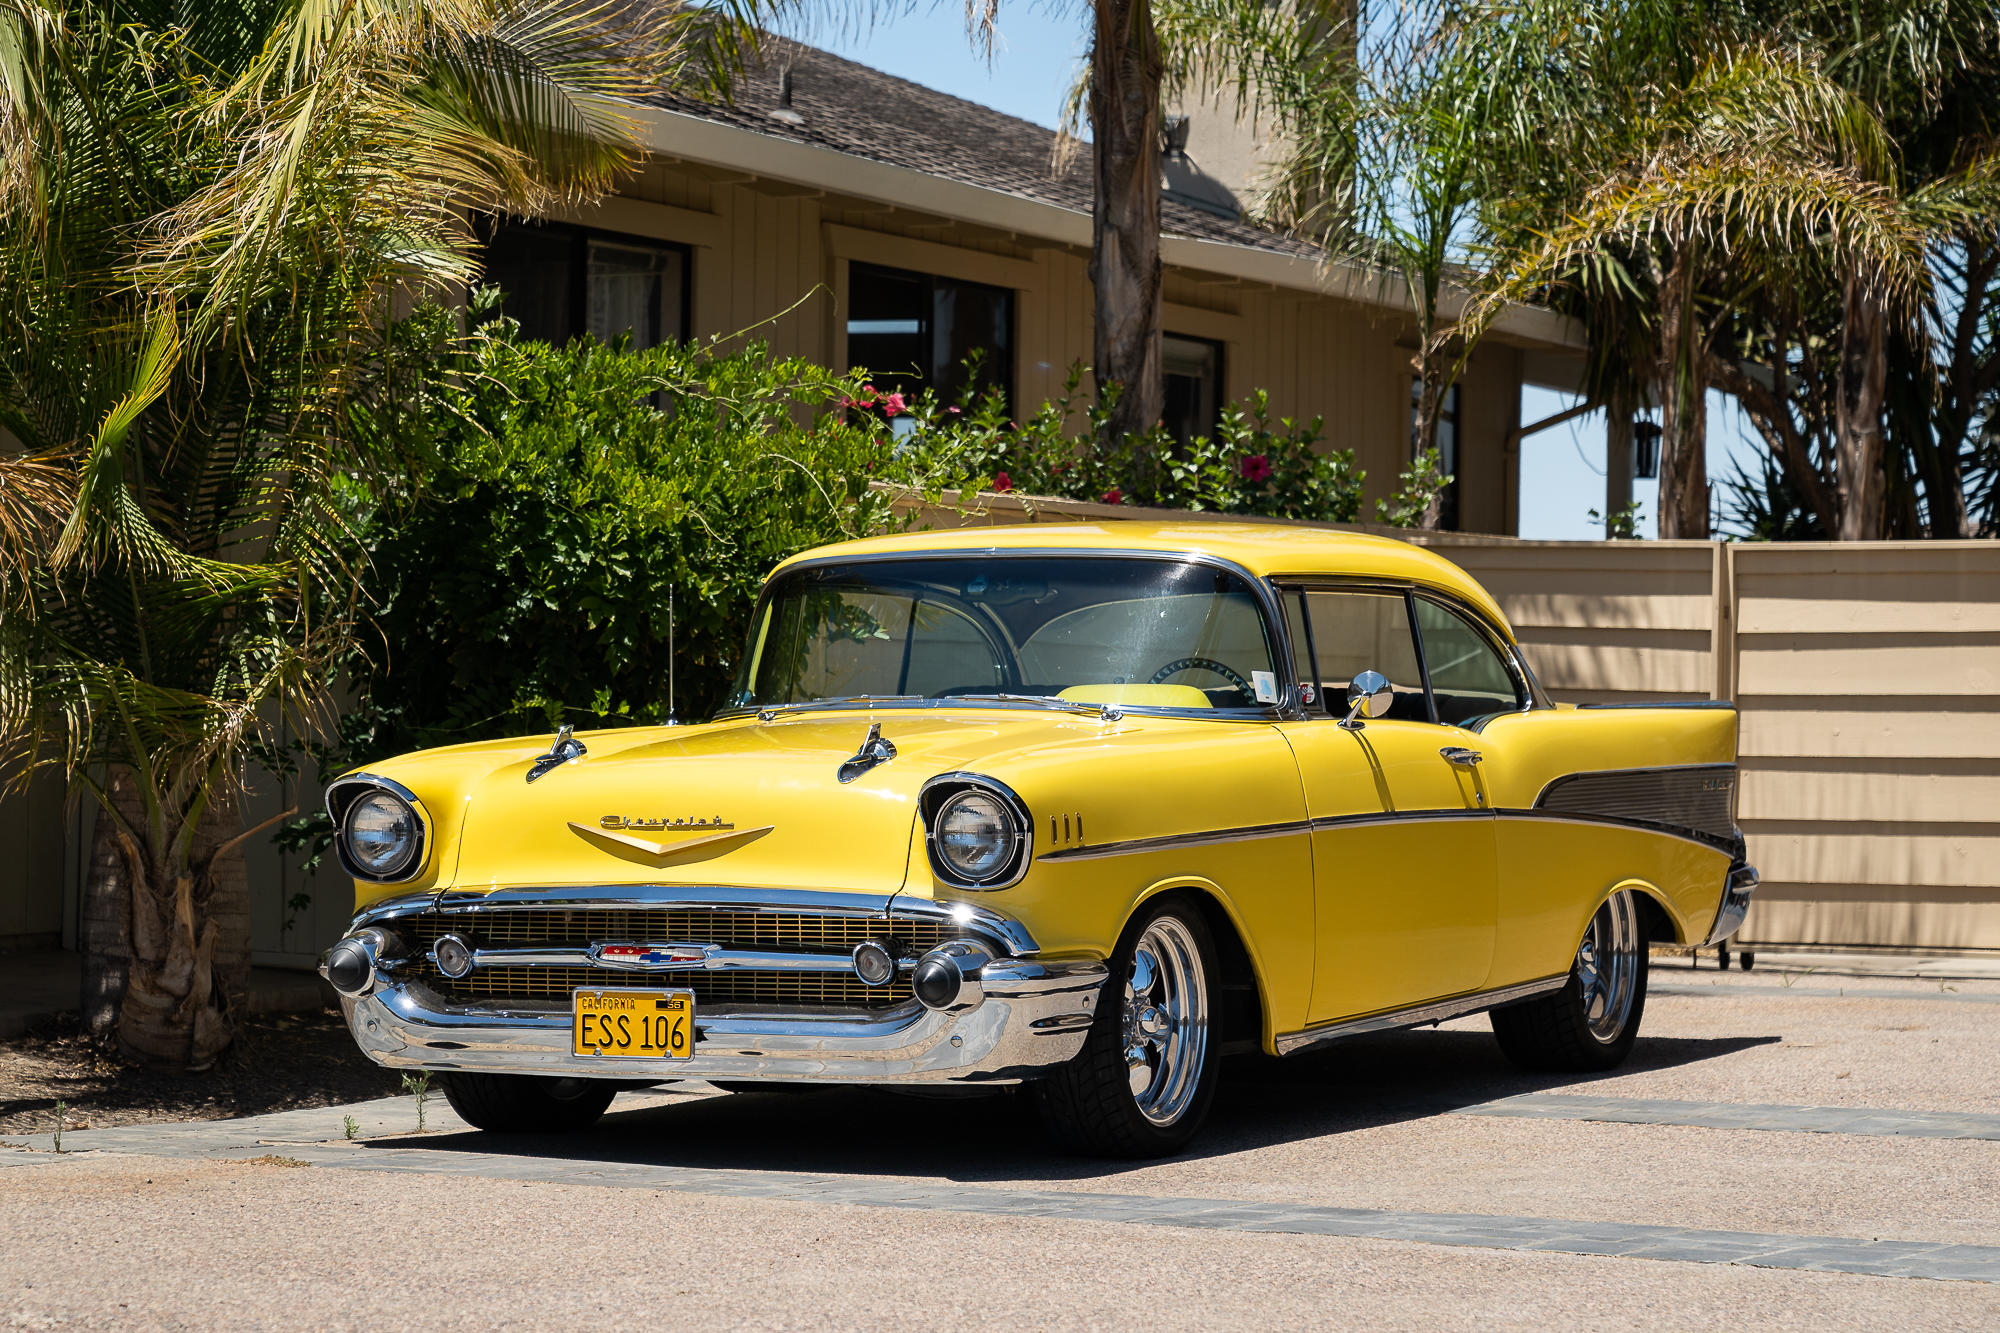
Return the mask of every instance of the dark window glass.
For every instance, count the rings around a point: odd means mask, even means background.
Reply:
[[[519,322],[523,337],[548,342],[564,342],[577,331],[578,313],[574,234],[541,226],[508,224],[497,228],[487,247],[485,259],[486,281],[502,290],[501,312]]]
[[[1460,478],[1460,386],[1455,383],[1446,389],[1440,400],[1436,436],[1441,471],[1452,478],[1440,498],[1440,527],[1456,531],[1460,526],[1459,514]],[[1411,393],[1411,427],[1412,459],[1418,454],[1417,419],[1422,397],[1422,379],[1413,375]]]
[[[1162,422],[1169,434],[1184,444],[1197,436],[1212,435],[1218,425],[1221,394],[1223,346],[1218,342],[1175,335],[1163,335],[1164,408]]]
[[[848,365],[866,367],[878,391],[915,393],[929,388],[947,403],[997,388],[1012,401],[1014,292],[1007,289],[855,261],[849,267]],[[976,384],[968,378],[966,362],[976,355],[979,360]]]
[[[668,339],[685,339],[689,256],[685,247],[607,235],[560,224],[503,223],[494,230],[485,253],[486,281],[502,289],[501,312],[519,321],[524,337],[558,343],[587,332],[606,342],[629,332],[634,348],[650,347]]]
[[[1479,718],[1518,709],[1523,703],[1519,685],[1491,641],[1455,612],[1419,597],[1416,603],[1425,659],[1439,721],[1463,727]]]

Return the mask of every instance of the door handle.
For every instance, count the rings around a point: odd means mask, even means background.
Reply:
[[[1452,764],[1460,766],[1471,767],[1480,763],[1483,757],[1481,752],[1460,746],[1442,747],[1439,752],[1442,757]]]

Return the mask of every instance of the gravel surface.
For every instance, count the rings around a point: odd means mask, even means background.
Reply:
[[[0,1136],[46,1133],[55,1128],[57,1100],[64,1102],[66,1127],[78,1130],[147,1122],[225,1118],[300,1107],[331,1105],[386,1095],[397,1090],[399,1080],[361,1055],[336,1011],[252,1016],[241,1024],[238,1040],[215,1069],[197,1074],[171,1074],[150,1070],[106,1054],[71,1020],[0,1044]]]

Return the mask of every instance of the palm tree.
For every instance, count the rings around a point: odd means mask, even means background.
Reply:
[[[1091,277],[1094,293],[1093,375],[1109,406],[1102,433],[1108,443],[1158,428],[1164,406],[1161,309],[1160,206],[1164,113],[1169,98],[1188,91],[1215,93],[1233,90],[1239,112],[1251,110],[1283,83],[1298,79],[1311,51],[1351,30],[1344,0],[1296,0],[1279,6],[1259,0],[1087,0],[1091,37],[1087,67],[1071,93],[1064,122],[1073,130],[1086,123],[1090,132],[1094,187]],[[976,44],[991,44],[1001,0],[965,0],[968,29]]]
[[[475,270],[471,210],[532,211],[604,191],[640,150],[619,105],[676,78],[706,77],[740,32],[749,8],[654,8],[560,0],[251,0],[230,4],[0,0],[0,500],[0,764],[16,782],[45,767],[67,775],[97,800],[100,851],[131,890],[121,923],[131,962],[115,1024],[121,1047],[148,1062],[198,1068],[211,1063],[233,1036],[232,965],[248,943],[224,939],[217,866],[244,839],[233,806],[244,758],[286,721],[311,724],[325,705],[327,676],[352,638],[358,584],[347,517],[395,467],[394,443],[377,430],[379,336],[397,293],[465,281]]]
[[[1977,245],[1996,215],[1991,130],[1960,137],[1917,171],[1920,112],[1944,112],[1950,87],[1992,77],[1994,16],[1938,0],[1882,0],[1860,19],[1848,3],[1796,6],[1741,0],[1530,0],[1530,4],[1471,5],[1460,18],[1462,40],[1489,54],[1493,89],[1484,115],[1490,176],[1481,191],[1496,244],[1489,271],[1492,299],[1537,297],[1582,314],[1594,340],[1593,389],[1602,400],[1653,398],[1663,416],[1661,535],[1708,536],[1705,400],[1711,386],[1736,396],[1769,445],[1788,494],[1800,497],[1829,536],[1882,536],[1888,479],[1904,469],[1884,456],[1889,347],[1923,339],[1941,247]],[[1949,492],[1942,464],[1932,490]]]

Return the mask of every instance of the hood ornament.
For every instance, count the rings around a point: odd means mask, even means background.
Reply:
[[[564,723],[559,729],[551,749],[546,753],[537,757],[526,775],[526,782],[533,783],[558,767],[584,757],[588,749],[580,742],[572,738],[572,726]]]
[[[896,758],[897,750],[893,743],[881,736],[881,723],[871,722],[868,732],[858,751],[840,765],[837,771],[838,781],[843,784],[850,783],[875,767]]]

